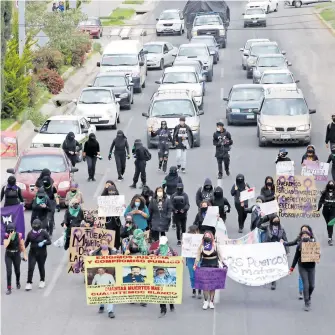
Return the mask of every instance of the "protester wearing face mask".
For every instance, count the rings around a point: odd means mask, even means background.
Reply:
[[[332,241],[335,218],[335,182],[332,180],[327,183],[325,190],[323,191],[319,200],[318,207],[317,211],[320,211],[321,207],[323,207],[322,214],[325,220],[327,226],[328,240],[328,244],[329,246],[333,246],[333,239]]]
[[[275,200],[275,187],[273,178],[271,176],[267,176],[265,179],[265,183],[263,187],[261,188],[261,192],[260,192],[264,199],[263,198],[263,202],[269,202]]]
[[[79,153],[82,148],[82,145],[75,139],[75,135],[73,132],[69,132],[66,137],[62,145],[62,148],[71,162],[72,166],[75,167],[75,166],[78,161],[78,157]]]
[[[184,187],[182,183],[177,184],[176,192],[171,196],[171,200],[173,216],[173,226],[176,226],[177,244],[179,247],[181,244],[181,234],[184,234],[186,231],[187,213],[190,207],[188,195],[184,191]]]
[[[308,145],[306,149],[306,153],[302,156],[301,164],[304,166],[305,165],[304,162],[305,160],[310,161],[319,161],[317,154],[316,156],[315,147],[312,145]]]
[[[156,131],[151,130],[151,137],[155,137],[158,136],[158,155],[159,161],[158,170],[160,171],[163,169],[164,174],[165,173],[167,169],[168,158],[169,154],[169,146],[173,141],[170,130],[168,129],[166,121],[161,121],[161,128],[160,128]]]
[[[230,151],[233,141],[229,132],[224,128],[224,124],[221,122],[217,122],[216,126],[217,126],[216,132],[214,132],[213,137],[213,144],[216,148],[215,156],[217,160],[218,168],[218,179],[222,179],[223,173],[223,169],[222,165],[224,162],[224,166],[227,177],[230,175],[229,169],[230,161]]]
[[[96,139],[96,135],[92,132],[89,136],[88,140],[85,142],[83,152],[83,162],[87,161],[88,174],[88,178],[87,181],[96,181],[95,176],[96,167],[97,159],[102,159],[100,153],[100,147],[99,143]]]
[[[198,228],[201,234],[202,234],[206,231],[211,231],[213,235],[215,235],[216,229],[213,227],[211,227],[203,225],[203,223],[207,213],[208,207],[211,206],[211,203],[205,200],[200,203],[200,207],[193,223],[194,226],[195,224]]]
[[[262,203],[264,203],[264,197],[261,195],[256,198],[256,204],[252,206],[249,208],[244,208],[245,212],[251,214],[251,220],[250,231],[252,231],[256,228],[260,226],[262,224],[270,220],[268,216],[264,216],[261,212],[260,205]]]
[[[142,230],[145,231],[148,225],[148,220],[150,216],[149,213],[148,207],[146,206],[144,198],[141,195],[137,194],[132,199],[129,206],[127,206],[127,207],[124,214],[125,218],[128,214],[132,215],[133,221],[136,226],[137,227]]]
[[[302,243],[316,242],[312,234],[308,231],[304,231],[300,233],[301,241],[298,245],[296,249],[295,255],[290,269],[290,274],[293,272],[296,265],[298,263],[300,277],[301,277],[303,285],[303,293],[305,305],[305,311],[309,311],[311,304],[311,297],[315,287],[315,268],[316,262],[302,262],[301,257]]]
[[[81,190],[80,192],[78,183],[72,182],[70,185],[70,190],[67,192],[65,200],[65,205],[68,206],[72,199],[76,199],[78,203],[82,205],[84,202],[83,196]]]
[[[281,148],[279,151],[279,153],[275,162],[276,165],[279,162],[287,161],[291,161],[291,160],[288,156],[287,158],[288,153],[286,149],[285,148]]]
[[[335,145],[334,143],[331,147],[331,152],[328,158],[327,163],[332,163],[332,170],[331,168],[332,179],[335,180]]]
[[[7,181],[7,185],[2,188],[1,191],[1,202],[4,198],[4,207],[17,205],[21,203],[24,204],[24,198],[23,200],[21,189],[16,184],[16,179],[14,176],[10,176]]]
[[[121,181],[123,180],[123,176],[125,172],[126,168],[126,158],[130,160],[130,154],[129,145],[127,139],[122,130],[118,130],[116,138],[113,141],[110,148],[108,158],[110,161],[114,150],[114,155],[118,176],[118,180]]]
[[[48,169],[46,168],[42,170],[40,175],[36,181],[35,183],[35,187],[38,189],[43,187],[44,186],[43,181],[47,179],[45,178],[49,178],[51,184],[54,184],[54,181],[51,176],[51,171]]]
[[[265,234],[264,241],[261,241],[265,243],[279,242],[282,240],[286,242],[287,242],[287,236],[284,228],[280,223],[280,219],[277,215],[270,220],[270,225],[262,224],[258,228],[265,231]],[[271,290],[275,290],[276,288],[276,282],[272,282],[271,286]],[[288,248],[286,248],[286,252],[288,252]]]
[[[176,158],[178,171],[179,170],[184,173],[186,172],[187,152],[188,149],[193,148],[194,144],[194,139],[193,134],[191,129],[185,122],[186,120],[184,116],[179,119],[179,124],[174,128],[173,137],[173,144],[176,148]]]
[[[219,209],[219,215],[221,219],[225,222],[227,218],[227,213],[230,213],[231,206],[229,202],[223,195],[223,189],[219,186],[214,189],[214,194],[213,203],[212,201],[213,206],[217,206]]]
[[[244,224],[247,217],[247,213],[243,209],[248,207],[248,202],[247,200],[242,202],[240,200],[240,196],[241,192],[242,192],[249,189],[251,187],[245,181],[244,175],[240,174],[239,173],[236,177],[236,182],[233,186],[231,190],[231,194],[234,198],[235,206],[238,216],[238,220],[239,228],[238,233],[242,233],[244,228]]]
[[[42,227],[42,223],[40,219],[35,219],[32,223],[32,229],[27,235],[25,242],[25,246],[26,250],[30,244],[30,249],[28,255],[28,275],[27,282],[25,290],[29,292],[32,288],[32,283],[34,270],[37,262],[40,275],[40,279],[39,288],[45,288],[45,264],[47,257],[47,246],[51,244],[50,238],[48,234]]]
[[[204,186],[199,188],[196,194],[196,203],[199,208],[200,206],[200,205],[202,201],[206,201],[213,202],[214,194],[214,190],[211,179],[207,178],[206,178],[203,185]]]
[[[126,249],[124,253],[126,255],[148,255],[149,253],[149,247],[146,241],[145,234],[142,229],[135,229],[129,239]]]
[[[170,226],[171,220],[172,209],[172,205],[170,200],[165,193],[162,187],[156,188],[154,196],[151,200],[149,207],[149,211],[151,219],[151,224],[152,228],[151,231],[153,241],[158,241],[160,235],[165,237],[166,232],[168,232]]]
[[[107,180],[105,184],[104,188],[101,194],[101,196],[105,196],[108,195],[108,190],[110,186],[114,186],[116,190],[117,194],[115,195],[119,195],[119,193],[116,186],[114,182],[110,180]]]
[[[171,166],[168,174],[163,181],[162,186],[168,196],[172,196],[176,191],[177,187],[177,185],[181,183],[182,185],[182,178],[178,175],[178,171],[177,167],[173,166]]]
[[[121,238],[122,239],[128,238],[133,235],[135,229],[137,229],[137,227],[134,222],[131,214],[127,214],[126,216],[125,214],[125,224],[122,228],[121,235],[120,234]]]
[[[211,231],[205,231],[203,237],[201,245],[199,246],[196,260],[194,264],[194,269],[195,271],[197,266],[203,267],[218,268],[219,266],[219,261],[224,260],[220,252],[220,248],[217,248],[215,241],[214,236]],[[215,290],[213,291],[203,291],[204,297],[203,309],[207,311],[208,307],[213,310],[215,308],[214,304]]]
[[[37,219],[41,220],[42,224],[42,228],[48,230],[48,214],[52,207],[49,199],[43,188],[39,189],[34,200],[33,201],[32,206],[31,223],[36,219]]]
[[[14,224],[11,223],[7,225],[3,243],[5,250],[5,261],[7,277],[7,288],[6,295],[10,295],[12,292],[12,268],[13,266],[16,278],[16,285],[17,289],[21,289],[20,280],[20,271],[21,257],[21,253],[23,253],[23,258],[26,262],[27,258],[26,251],[24,245],[24,241],[21,233],[17,233]]]
[[[334,144],[335,146],[335,114],[332,114],[332,122],[327,125],[326,131],[326,135],[325,139],[326,147],[329,148],[329,143],[331,149]]]

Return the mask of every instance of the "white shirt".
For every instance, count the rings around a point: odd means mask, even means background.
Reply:
[[[115,282],[114,278],[111,274],[105,273],[103,275],[97,274],[94,277],[93,282],[92,280],[92,285],[110,285],[115,284]]]

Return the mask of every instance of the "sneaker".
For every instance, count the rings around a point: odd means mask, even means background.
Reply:
[[[179,240],[178,239],[177,246],[181,246],[181,241]]]
[[[93,182],[97,180],[94,178],[91,179]]]
[[[16,285],[17,289],[20,289],[21,287],[20,283],[18,282]]]
[[[330,237],[330,239],[328,239],[328,244],[329,246],[333,246],[333,241]]]
[[[32,284],[31,283],[27,283],[25,289],[27,291],[28,291],[32,290]]]
[[[181,166],[179,165],[177,165],[177,172],[179,172],[181,168]]]
[[[136,189],[136,184],[133,184],[128,187],[135,189]]]
[[[215,307],[213,302],[212,301],[209,303],[209,307],[210,309],[214,309]]]
[[[239,228],[238,232],[241,233],[243,233],[243,229]]]
[[[194,288],[192,291],[192,298],[196,298],[196,291]]]
[[[40,289],[43,289],[45,286],[45,282],[44,281],[40,281],[39,286]]]
[[[115,318],[115,314],[113,312],[109,312],[108,315],[109,318]]]
[[[198,290],[198,298],[199,300],[202,299],[202,295],[201,290]]]
[[[222,173],[219,173],[218,175],[218,179],[222,179],[223,177]]]
[[[276,283],[272,283],[271,286],[271,290],[276,290]]]
[[[10,295],[12,292],[12,291],[11,287],[8,287],[6,293],[6,295]]]
[[[175,311],[175,307],[174,306],[170,306],[170,312],[174,312]]]
[[[161,318],[165,316],[166,314],[166,310],[161,310],[159,318]]]
[[[230,176],[230,171],[229,170],[225,170],[227,176]]]
[[[299,300],[303,300],[304,296],[303,298],[303,293],[301,292],[299,292]]]
[[[100,306],[98,312],[99,313],[103,313],[104,311],[104,306]]]
[[[172,229],[174,229],[175,231],[176,227],[176,224],[173,223],[172,225]]]
[[[124,179],[122,177],[117,177],[119,178],[116,180],[121,181]]]
[[[310,311],[310,303],[305,303],[304,311],[305,310],[306,311]]]
[[[209,302],[208,301],[204,301],[203,305],[203,309],[206,310],[207,310],[209,306]]]
[[[186,169],[184,168],[182,168],[181,171],[182,173],[186,173]]]
[[[162,168],[160,166],[158,169],[158,172],[162,171]]]

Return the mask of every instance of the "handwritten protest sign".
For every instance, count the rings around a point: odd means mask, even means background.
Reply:
[[[220,241],[220,244],[223,245],[232,245],[251,244],[260,243],[260,231],[258,228],[254,229],[254,230],[242,237],[237,239],[228,239],[224,241]]]
[[[305,160],[303,163],[304,165],[302,168],[301,175],[304,176],[314,176],[315,180],[318,181],[327,181],[328,179],[329,167],[329,163],[312,161]]]
[[[86,294],[88,305],[109,304],[138,303],[167,304],[182,304],[183,268],[183,257],[169,257],[131,256],[117,255],[115,256],[89,256],[85,257]],[[98,274],[104,273],[105,278],[101,278]],[[136,271],[133,270],[136,266]]]
[[[294,162],[292,161],[281,161],[276,164],[276,175],[294,176]]]
[[[316,242],[303,242],[302,244],[301,257],[301,261],[302,263],[307,262],[315,262],[319,263],[320,261],[321,252],[320,251],[320,243]]]
[[[182,236],[182,249],[181,253],[182,257],[185,257],[196,258],[198,249],[202,241],[203,235],[204,234],[194,234],[184,233]]]
[[[98,197],[98,215],[102,217],[121,216],[124,214],[125,208],[125,196],[123,195],[117,195],[113,196],[102,196]]]
[[[217,206],[209,206],[207,210],[206,215],[202,224],[203,226],[214,227],[217,225],[218,218],[219,212],[219,207]]]
[[[240,200],[241,202],[249,200],[255,198],[255,187],[253,187],[241,192],[240,195]]]
[[[262,286],[278,280],[284,277],[288,274],[288,262],[286,252],[284,246],[280,243],[260,243],[256,244],[228,245],[220,246],[222,254],[224,258],[223,261],[228,267],[228,277],[237,282],[249,286]]]
[[[222,243],[228,239],[228,234],[227,229],[225,224],[221,218],[219,218],[217,222],[217,225],[215,226],[216,230],[216,235],[215,233],[216,240],[218,244]]]
[[[18,154],[17,132],[9,131],[1,131],[1,158],[10,157],[16,157]]]
[[[297,176],[276,176],[276,195],[279,207],[279,217],[298,218],[312,218],[319,217],[321,213],[316,212],[317,206],[317,200],[318,190],[316,189],[315,182],[313,177]]]
[[[279,212],[279,208],[277,200],[273,200],[268,202],[259,204],[260,205],[261,213],[263,213],[265,215],[269,215],[274,213],[278,213]]]
[[[80,273],[84,271],[84,256],[89,255],[90,252],[95,250],[99,248],[101,239],[104,238],[109,241],[109,247],[112,248],[114,247],[115,235],[115,231],[98,228],[93,228],[75,227],[71,229],[71,233],[69,251],[69,256],[68,273]]]
[[[84,216],[84,220],[87,224],[91,225],[93,222],[94,227],[98,228],[102,228],[105,229],[106,219],[106,217],[102,217],[98,216],[98,209],[84,209],[83,212]]]
[[[225,288],[225,284],[227,272],[227,268],[207,268],[203,267],[203,268],[200,267],[195,270],[195,283],[194,288],[206,291],[210,291],[214,290],[223,289]]]

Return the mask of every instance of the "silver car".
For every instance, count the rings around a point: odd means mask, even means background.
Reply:
[[[143,48],[147,53],[147,68],[157,68],[162,70],[166,66],[172,65],[175,59],[178,49],[171,44],[172,43],[166,42],[156,41],[152,42],[145,43]]]
[[[265,42],[269,42],[271,40],[267,39],[248,39],[244,47],[242,48],[240,48],[240,50],[242,53],[242,66],[243,70],[246,70],[247,60],[247,59],[249,56],[250,47],[255,43]]]

